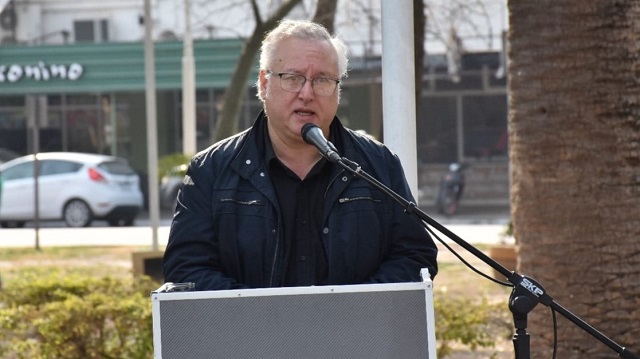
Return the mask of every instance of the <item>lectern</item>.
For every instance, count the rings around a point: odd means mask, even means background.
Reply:
[[[427,270],[422,269],[422,282],[384,284],[296,287],[217,291],[151,292],[155,357],[164,359],[257,358],[299,359],[326,358],[372,359],[379,358],[436,358],[432,283]]]

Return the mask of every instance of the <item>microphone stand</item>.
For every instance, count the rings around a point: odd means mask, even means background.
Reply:
[[[532,279],[509,270],[449,230],[422,211],[412,202],[408,201],[362,170],[361,166],[343,156],[341,159],[334,161],[353,174],[365,180],[403,206],[406,213],[413,215],[425,223],[430,225],[507,278],[513,286],[509,301],[509,308],[513,315],[515,331],[513,338],[516,359],[530,359],[530,337],[526,330],[528,313],[539,303],[551,308],[616,352],[623,359],[640,359],[638,357],[606,336],[571,312],[554,301],[552,297],[548,295],[539,283]]]

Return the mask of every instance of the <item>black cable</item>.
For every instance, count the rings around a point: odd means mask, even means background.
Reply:
[[[426,223],[422,222],[423,225],[426,230],[441,243],[456,257],[471,270],[481,276],[495,283],[508,287],[513,287],[514,285],[512,283],[498,280],[484,273],[476,268],[468,262],[448,244],[435,233],[434,229],[430,228]]]

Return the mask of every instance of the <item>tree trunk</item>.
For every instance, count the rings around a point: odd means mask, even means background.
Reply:
[[[250,38],[247,39],[237,63],[236,67],[224,95],[221,115],[216,124],[216,129],[213,135],[213,141],[216,142],[232,135],[238,132],[238,122],[240,109],[247,91],[247,85],[251,71],[256,55],[260,48],[262,40],[266,33],[276,27],[278,22],[292,10],[302,0],[289,0],[283,3],[267,21],[262,22],[260,16],[257,5],[253,0],[252,5],[256,22],[256,26]]]
[[[510,0],[509,59],[510,96],[509,131],[512,188],[511,193],[512,217],[519,254],[519,272],[538,280],[556,301],[619,344],[639,354],[640,284],[640,241],[640,98],[640,0]],[[558,358],[614,358],[616,353],[558,314]],[[553,335],[550,310],[540,305],[529,316],[532,358],[550,358]]]
[[[337,0],[318,0],[316,12],[312,21],[313,21],[322,25],[332,34],[334,33],[334,27],[335,17],[337,5]]]

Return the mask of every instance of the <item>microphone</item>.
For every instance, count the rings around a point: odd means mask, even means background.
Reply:
[[[337,162],[341,160],[341,158],[336,149],[334,145],[324,137],[322,130],[316,125],[312,123],[306,123],[301,130],[301,136],[305,142],[314,146],[318,149],[321,155],[331,162]]]

